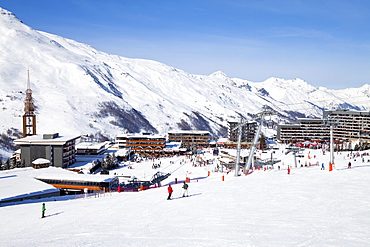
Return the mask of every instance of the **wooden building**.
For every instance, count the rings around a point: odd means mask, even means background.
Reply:
[[[180,131],[172,131],[168,132],[168,141],[171,142],[180,142],[182,143],[182,147],[186,147],[189,148],[193,146],[197,147],[201,146],[208,147],[210,140],[210,132],[208,131],[178,130]]]
[[[149,154],[164,152],[163,151],[166,141],[165,137],[157,135],[153,135],[145,133],[143,134],[126,134],[118,135],[115,140],[117,145],[119,149],[127,149],[136,153]]]

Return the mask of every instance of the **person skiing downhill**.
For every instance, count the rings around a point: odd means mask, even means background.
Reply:
[[[168,187],[168,196],[167,200],[171,200],[171,196],[173,192],[173,190],[170,184]]]
[[[43,203],[42,206],[42,218],[46,217],[45,216],[46,206],[45,208],[45,203]]]
[[[185,197],[185,193],[187,197],[188,195],[188,184],[186,184],[185,180],[182,187],[184,191],[183,192],[183,197]]]

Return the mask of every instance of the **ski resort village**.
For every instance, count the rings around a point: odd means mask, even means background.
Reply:
[[[9,11],[0,8],[0,95],[2,131],[0,135],[0,246],[159,246],[274,246],[284,247],[325,246],[370,246],[370,127],[369,84],[357,89],[332,90],[321,87],[316,88],[299,79],[286,80],[274,78],[258,83],[228,77],[219,71],[207,76],[193,75],[157,62],[143,59],[130,59],[101,52],[90,46],[30,28]]]
[[[324,111],[322,118],[299,118],[296,123],[278,125],[275,133],[269,119],[275,112],[267,107],[263,108],[254,121],[228,122],[228,137],[212,140],[209,131],[195,130],[182,130],[170,131],[164,136],[147,133],[128,133],[117,135],[114,141],[99,142],[90,137],[57,133],[37,134],[37,118],[29,80],[24,103],[23,128],[23,137],[13,141],[19,147],[12,157],[2,164],[0,175],[0,210],[3,224],[0,239],[1,246],[97,246],[105,245],[124,246],[367,246],[370,242],[368,227],[370,220],[370,200],[368,194],[370,169],[370,155],[368,148],[370,112],[340,110]]]

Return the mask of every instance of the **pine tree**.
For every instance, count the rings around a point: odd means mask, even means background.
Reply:
[[[108,153],[107,152],[105,159],[106,165],[108,170],[112,169],[112,158],[110,154]]]
[[[113,168],[117,168],[118,166],[118,160],[116,156],[115,157],[115,153],[113,153],[112,156]]]
[[[101,166],[102,170],[107,170],[107,164],[105,160],[106,159],[102,159]]]
[[[10,159],[7,159],[5,165],[5,169],[3,170],[9,170],[10,168]]]

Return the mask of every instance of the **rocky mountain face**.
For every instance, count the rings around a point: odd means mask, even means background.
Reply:
[[[28,69],[30,74],[30,81],[36,108],[38,133],[46,133],[77,134],[113,138],[118,134],[126,132],[148,132],[164,134],[171,130],[209,130],[214,138],[226,136],[228,120],[238,121],[242,117],[250,121],[261,111],[264,104],[279,113],[270,119],[275,122],[291,121],[298,117],[321,117],[323,109],[332,109],[369,110],[369,85],[341,90],[333,90],[321,87],[317,88],[300,79],[287,80],[276,78],[270,78],[263,82],[253,82],[236,78],[230,78],[221,71],[208,75],[195,75],[155,61],[140,59],[132,59],[100,52],[91,46],[55,35],[35,30],[23,23],[12,13],[0,7],[0,113],[1,135],[18,138],[21,128]],[[2,141],[2,152],[7,152],[9,145]]]

